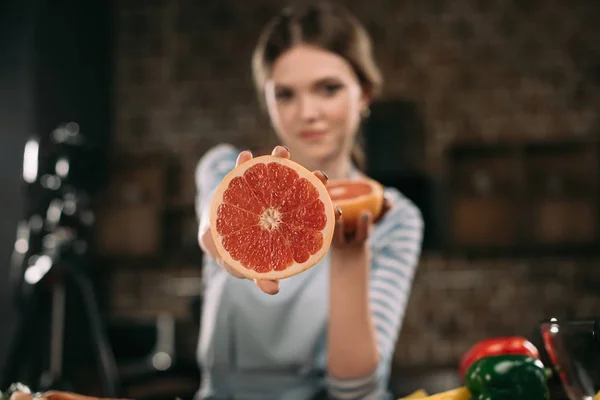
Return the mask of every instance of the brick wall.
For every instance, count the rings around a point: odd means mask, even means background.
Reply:
[[[600,96],[600,3],[588,0],[561,1],[553,0],[467,0],[347,1],[347,5],[364,21],[374,38],[376,55],[386,78],[385,98],[410,98],[423,110],[427,128],[427,168],[433,175],[445,173],[443,153],[451,143],[468,140],[505,141],[598,136]],[[128,153],[165,152],[178,158],[184,183],[179,193],[184,203],[193,201],[192,169],[206,148],[224,140],[246,147],[261,142],[271,145],[272,137],[267,119],[258,111],[250,75],[250,56],[261,26],[283,3],[271,0],[205,2],[188,0],[123,0],[118,2],[117,33],[115,151]],[[600,297],[593,292],[600,282],[595,260],[575,258],[473,260],[429,254],[421,262],[397,352],[397,361],[407,365],[452,363],[474,341],[487,335],[520,333],[529,335],[539,319],[554,315],[586,316],[600,310]],[[150,281],[159,282],[167,275],[198,275],[196,267],[179,265],[147,273],[126,272],[116,275],[117,283],[129,279],[130,284],[116,285],[113,305],[116,313],[154,313],[173,306],[183,314],[181,302],[166,295],[159,301]],[[192,223],[188,233],[194,235]]]

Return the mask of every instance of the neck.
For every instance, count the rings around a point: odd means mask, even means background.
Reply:
[[[342,179],[349,178],[351,169],[351,161],[349,157],[342,157],[326,160],[306,160],[299,158],[294,158],[292,155],[292,159],[311,171],[319,170],[325,172],[330,179]]]

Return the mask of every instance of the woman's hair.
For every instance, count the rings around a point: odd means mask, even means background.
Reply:
[[[318,0],[313,3],[306,2],[285,8],[281,13],[270,21],[261,34],[252,59],[252,66],[254,81],[259,96],[259,100],[264,106],[264,87],[273,65],[280,55],[296,45],[304,44],[314,46],[336,54],[343,58],[350,64],[363,88],[367,91],[371,98],[375,98],[380,92],[382,81],[381,74],[374,60],[372,49],[371,39],[362,24],[343,6],[332,2]],[[364,169],[365,165],[365,156],[361,145],[357,141],[352,152],[352,160],[359,168]]]

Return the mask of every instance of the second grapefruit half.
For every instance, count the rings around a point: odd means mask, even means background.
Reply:
[[[328,183],[327,188],[333,203],[340,207],[342,211],[342,217],[345,232],[353,232],[356,228],[358,220],[364,211],[368,211],[372,214],[373,218],[377,218],[380,214],[383,208],[384,194],[383,186],[378,182],[372,179],[365,178],[359,179],[348,179],[332,180]]]
[[[211,231],[217,249],[223,260],[240,273],[250,279],[284,279],[309,269],[323,258],[331,244],[335,223],[334,207],[325,185],[311,172],[289,159],[271,156],[260,156],[243,163],[228,173],[217,189],[212,202],[210,216]]]

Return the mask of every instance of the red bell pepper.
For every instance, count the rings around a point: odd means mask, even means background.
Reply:
[[[459,369],[459,375],[463,380],[467,371],[472,364],[482,358],[491,356],[506,355],[522,355],[540,359],[540,354],[536,347],[529,341],[522,337],[514,336],[508,337],[499,337],[489,338],[478,342],[467,351],[460,360]]]

